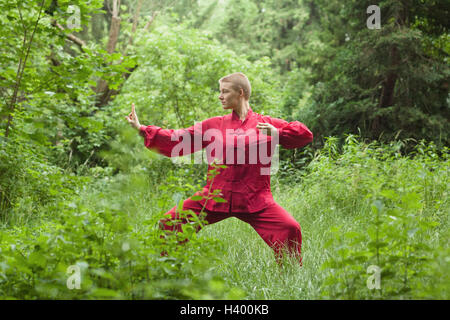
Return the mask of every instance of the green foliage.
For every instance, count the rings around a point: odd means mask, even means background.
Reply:
[[[112,200],[105,206],[97,202],[106,195],[98,191],[91,201],[86,207],[86,197],[59,203],[57,216],[32,228],[23,227],[0,231],[2,261],[0,265],[0,297],[11,299],[239,299],[244,297],[242,290],[228,286],[214,274],[211,263],[215,260],[214,256],[222,250],[220,242],[212,239],[202,239],[197,237],[196,226],[203,221],[196,219],[183,226],[183,234],[171,235],[159,228],[158,221],[164,216],[160,213],[144,217],[137,224],[134,216],[119,208],[114,208]],[[81,272],[80,289],[70,287],[72,272],[69,266],[77,266]],[[137,192],[141,186],[135,179],[132,189]],[[188,216],[191,211],[179,211],[182,217]],[[118,179],[117,186],[123,190],[122,182]],[[122,199],[121,204],[123,209],[125,204]],[[181,246],[179,242],[184,242],[190,240]]]
[[[447,62],[448,48],[442,45],[442,40],[448,38],[446,21],[437,19],[432,22],[442,32],[438,35],[428,34],[415,25],[424,20],[429,13],[440,10],[440,1],[414,4],[408,6],[401,2],[384,1],[380,3],[382,30],[370,30],[364,25],[369,15],[364,15],[367,7],[371,4],[368,0],[339,5],[332,3],[322,7],[323,13],[330,11],[338,15],[342,20],[323,21],[327,37],[335,40],[328,43],[316,52],[317,60],[313,65],[311,80],[314,87],[310,100],[306,102],[306,120],[317,137],[351,133],[355,134],[359,133],[368,138],[389,141],[397,138],[434,141],[441,146],[449,144],[448,109],[448,88],[447,81],[450,70]],[[297,115],[304,114],[302,109]]]
[[[261,1],[251,1],[233,0],[226,3],[218,23],[212,24],[208,27],[213,31],[216,38],[230,48],[237,52],[245,52],[251,61],[266,56],[271,58],[272,66],[279,70],[281,74],[295,70],[297,66],[308,60],[305,56],[305,49],[316,36],[312,32],[317,24],[314,23],[316,6],[313,1],[275,1],[271,0]]]
[[[310,165],[311,174],[304,178],[304,183],[320,182],[332,179],[334,187],[320,190],[327,200],[332,210],[339,210],[349,215],[346,224],[331,226],[332,235],[325,245],[330,257],[322,266],[322,271],[329,275],[324,283],[327,287],[322,293],[324,297],[348,299],[380,299],[443,298],[448,296],[448,292],[431,290],[441,270],[449,267],[441,265],[437,269],[429,268],[434,254],[445,252],[448,245],[448,201],[446,196],[448,185],[448,151],[444,150],[439,157],[433,144],[427,146],[423,142],[417,149],[417,155],[413,158],[405,158],[400,155],[398,145],[383,146],[373,143],[367,145],[358,142],[353,136],[348,136],[342,153],[337,150],[336,141],[329,139],[322,152],[318,154]],[[367,286],[369,265],[381,268],[381,288],[370,290]],[[435,239],[436,233],[442,233],[443,239]],[[360,210],[365,210],[363,215],[357,214]]]
[[[87,179],[66,173],[59,167],[49,164],[46,159],[46,155],[42,147],[21,137],[14,134],[7,139],[0,135],[0,219],[3,224],[8,225],[19,225],[28,223],[39,218],[39,209],[62,199],[69,199]]]
[[[135,66],[135,61],[118,53],[109,54],[101,48],[100,42],[83,46],[82,50],[73,43],[67,45],[65,36],[79,29],[69,29],[64,22],[69,21],[71,14],[68,6],[77,6],[80,10],[80,28],[88,23],[91,15],[97,13],[103,2],[98,0],[87,3],[83,1],[61,2],[51,16],[49,12],[50,1],[19,1],[17,6],[0,0],[0,9],[5,12],[8,19],[0,19],[2,34],[0,38],[0,50],[2,57],[0,64],[0,99],[1,103],[0,128],[6,130],[8,115],[13,120],[10,126],[25,134],[37,143],[46,146],[50,144],[57,147],[51,150],[50,161],[60,167],[73,169],[82,164],[102,164],[102,159],[97,158],[95,151],[109,139],[112,133],[106,128],[106,119],[97,116],[98,107],[95,87],[99,79],[107,80],[110,88],[117,89],[124,81],[122,74]],[[61,30],[51,24],[53,20],[59,22],[66,30]],[[14,100],[16,90],[18,99]],[[39,6],[44,2],[44,7]]]

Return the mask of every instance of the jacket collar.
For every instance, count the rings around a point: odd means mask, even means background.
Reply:
[[[239,121],[240,119],[239,120],[239,116],[233,109],[232,113],[232,117],[231,117],[233,121]],[[244,118],[243,122],[249,118],[253,113],[253,112],[250,106],[249,107],[248,112],[245,119]]]

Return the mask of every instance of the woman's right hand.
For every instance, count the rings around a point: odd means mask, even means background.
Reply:
[[[132,109],[131,113],[127,116],[125,118],[130,124],[132,127],[138,130],[139,130],[141,125],[140,124],[137,116],[135,110],[135,106],[133,102],[132,105]]]

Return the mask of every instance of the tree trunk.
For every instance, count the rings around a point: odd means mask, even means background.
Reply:
[[[108,54],[112,54],[115,50],[117,43],[119,35],[120,29],[120,24],[121,20],[119,16],[120,8],[120,0],[113,0],[113,8],[111,14],[112,14],[108,41],[107,46],[107,50]],[[106,105],[108,101],[110,96],[109,91],[108,84],[104,79],[100,79],[97,84],[95,91],[97,94],[97,101],[96,106],[102,106]]]
[[[397,78],[397,69],[399,62],[398,48],[393,47],[390,54],[392,63],[391,68],[392,70],[389,72],[383,85],[382,93],[380,98],[379,107],[384,108],[393,105],[394,100],[395,86]]]
[[[389,70],[382,85],[382,89],[378,105],[378,108],[385,108],[393,105],[395,97],[395,88],[398,77],[398,70],[400,66],[400,55],[398,49],[395,45],[390,48],[388,64]],[[397,3],[396,5],[401,6],[397,10],[395,18],[396,24],[401,28],[408,23],[408,12],[406,7],[404,3]],[[373,136],[376,137],[382,132],[383,128],[383,120],[381,116],[376,116],[373,121],[371,127]]]
[[[98,83],[96,90],[97,95],[97,99],[96,106],[99,107],[104,106],[110,101],[113,96],[117,95],[122,87],[123,83],[118,89],[110,89],[107,82],[101,79]],[[107,49],[108,53],[110,54],[114,52],[119,34],[120,26],[120,18],[118,18],[119,12],[114,10],[115,6],[114,5],[112,13],[113,14],[110,32]],[[139,16],[142,4],[142,0],[140,0],[137,5],[136,11],[134,15],[133,21],[132,34],[129,39],[128,43],[125,44],[123,55],[125,56],[127,52],[127,46],[132,43],[134,34],[137,28]],[[146,31],[150,26],[159,12],[155,11],[152,15],[149,20],[146,24],[143,30]],[[122,76],[126,81],[137,66],[133,68],[128,69],[128,72],[123,73]],[[115,0],[115,5],[117,2]],[[119,3],[120,6],[120,0]]]

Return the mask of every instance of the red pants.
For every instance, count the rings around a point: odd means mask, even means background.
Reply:
[[[285,251],[294,255],[302,266],[301,249],[302,238],[300,225],[286,210],[276,203],[256,213],[223,213],[204,210],[203,213],[208,224],[212,224],[231,217],[235,217],[251,225],[266,243],[274,250],[277,261],[281,264],[281,259]],[[175,206],[164,215],[171,215],[171,218],[164,219],[160,221],[162,228],[166,230],[181,232],[181,225],[188,222],[187,218],[181,219],[176,206]],[[187,207],[197,215],[201,212],[202,206],[196,201],[188,199],[184,201],[183,210],[188,210]],[[172,225],[167,225],[166,222],[173,220]],[[202,228],[198,225],[197,232]]]

